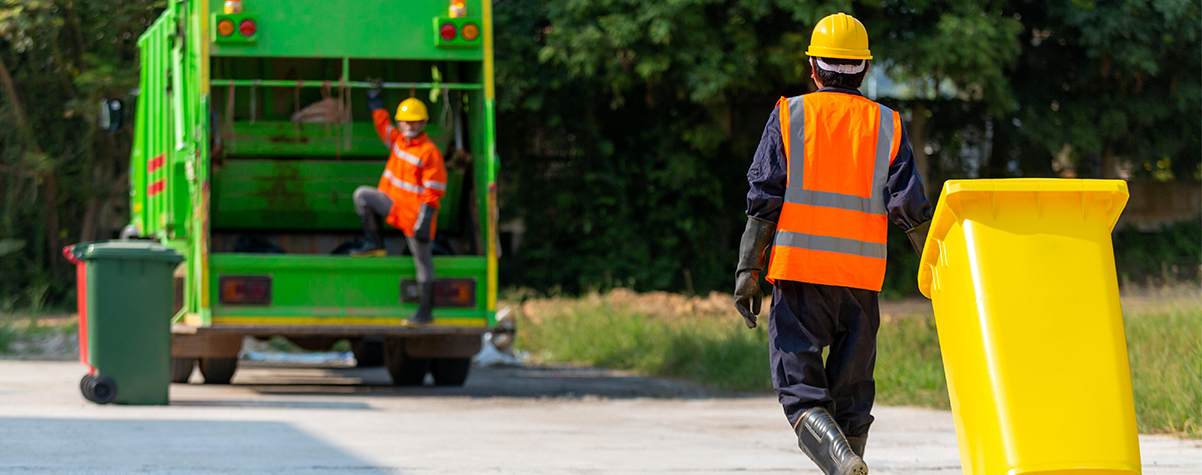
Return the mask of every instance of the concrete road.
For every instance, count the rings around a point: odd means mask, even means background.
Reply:
[[[84,367],[76,362],[41,362],[0,360],[0,473],[400,473],[407,474],[490,473],[546,474],[711,473],[817,473],[798,449],[773,397],[717,398],[690,384],[583,369],[478,369],[466,388],[391,388],[384,370],[324,369],[264,367],[240,369],[233,386],[172,385],[170,407],[98,406],[84,401],[77,388]],[[866,458],[874,474],[955,474],[959,466],[951,414],[942,411],[879,407]],[[1141,441],[1145,474],[1202,474],[1202,442],[1146,435]]]

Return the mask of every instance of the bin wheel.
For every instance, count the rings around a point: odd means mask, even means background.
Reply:
[[[110,377],[102,375],[85,375],[81,381],[81,391],[86,399],[97,404],[107,404],[113,402],[117,393],[117,389],[115,383]]]
[[[384,344],[382,339],[366,337],[351,344],[352,351],[356,360],[356,366],[361,368],[370,367],[379,367],[385,364]]]
[[[430,371],[432,375],[436,386],[460,386],[464,385],[470,370],[471,364],[471,358],[433,358],[430,363]]]
[[[204,378],[204,384],[230,384],[233,376],[237,368],[238,361],[236,357],[234,358],[201,358],[199,361],[199,368],[201,373]]]
[[[386,366],[395,386],[422,386],[425,376],[429,372],[431,360],[427,358],[414,358],[405,356],[402,341],[389,341],[384,344]]]
[[[171,360],[171,377],[170,381],[173,383],[187,383],[192,373],[197,361],[197,358],[179,358],[173,357]]]

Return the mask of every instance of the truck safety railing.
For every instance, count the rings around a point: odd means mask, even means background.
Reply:
[[[334,86],[339,87],[368,89],[376,87],[376,83],[365,81],[351,81],[343,82],[339,80],[272,80],[250,79],[210,79],[210,85],[218,86],[250,87],[254,86],[267,87],[327,87]],[[379,84],[385,89],[433,89],[437,88],[451,90],[482,90],[484,85],[473,83],[416,82],[384,82]]]

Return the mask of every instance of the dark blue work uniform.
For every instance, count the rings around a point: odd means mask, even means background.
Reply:
[[[865,436],[874,418],[870,415],[875,393],[873,375],[876,353],[876,336],[880,321],[877,291],[777,279],[769,312],[770,361],[774,387],[789,422],[795,427],[802,413],[813,406],[823,406],[831,413],[847,437]],[[785,196],[787,171],[777,108],[769,118],[747,176],[750,187],[747,197],[747,215],[777,223]],[[907,230],[931,220],[934,209],[925,197],[922,181],[915,168],[912,150],[903,125],[900,146],[890,166],[884,196],[889,220]],[[857,90],[826,87],[818,91],[860,95]],[[824,368],[822,357],[822,349],[829,346],[830,352]]]

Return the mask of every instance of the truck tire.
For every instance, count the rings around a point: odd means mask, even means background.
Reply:
[[[362,368],[383,366],[385,363],[385,353],[383,340],[379,338],[366,337],[360,340],[356,340],[351,344],[352,351],[356,360],[356,366]]]
[[[192,373],[197,361],[197,358],[183,358],[173,357],[171,361],[171,372],[170,381],[173,383],[187,383]]]
[[[470,371],[471,363],[471,358],[435,358],[430,361],[430,371],[436,386],[463,386]]]
[[[204,379],[204,384],[219,384],[224,385],[230,383],[237,368],[238,361],[236,357],[234,358],[201,358],[199,361],[199,368]]]
[[[391,340],[384,343],[385,357],[385,362],[394,386],[422,386],[425,376],[429,372],[431,360],[427,358],[414,358],[406,356],[404,351],[403,342],[398,340]]]

